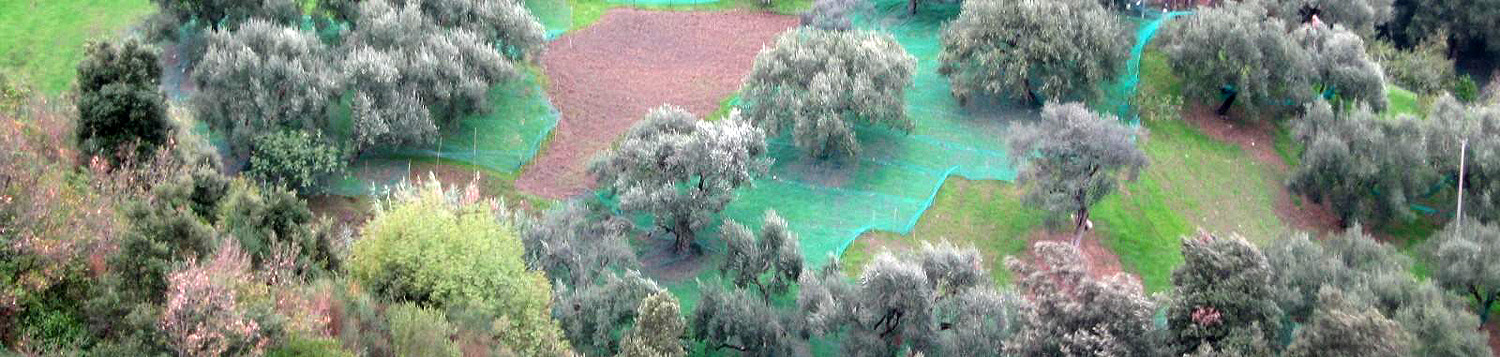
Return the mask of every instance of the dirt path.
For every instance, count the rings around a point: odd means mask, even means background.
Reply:
[[[705,116],[716,110],[720,101],[735,91],[753,64],[754,56],[778,34],[798,24],[796,17],[744,11],[716,12],[663,12],[627,9],[611,9],[593,26],[563,36],[549,43],[541,59],[542,67],[550,79],[546,92],[562,114],[551,141],[516,180],[517,187],[526,193],[547,198],[561,198],[584,192],[593,182],[585,173],[586,163],[594,154],[609,147],[614,140],[651,109],[664,104],[679,105],[699,116]]]
[[[1292,169],[1288,163],[1284,161],[1274,147],[1273,125],[1267,121],[1247,123],[1224,119],[1214,113],[1211,108],[1203,106],[1186,106],[1182,118],[1207,135],[1217,140],[1237,145],[1254,159],[1267,165],[1276,172],[1276,177],[1288,177]],[[1274,210],[1280,219],[1292,228],[1302,231],[1322,233],[1340,230],[1339,218],[1324,205],[1315,204],[1301,197],[1294,197],[1282,184],[1276,194]]]

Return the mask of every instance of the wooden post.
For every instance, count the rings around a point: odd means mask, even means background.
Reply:
[[[1458,181],[1458,185],[1456,223],[1456,227],[1461,228],[1463,216],[1463,197],[1465,178],[1465,161],[1466,157],[1467,137],[1461,139],[1460,160],[1460,169]]]

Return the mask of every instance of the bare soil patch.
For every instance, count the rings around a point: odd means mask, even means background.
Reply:
[[[667,103],[680,106],[699,116],[706,116],[716,110],[721,100],[735,91],[751,67],[756,53],[782,31],[797,25],[799,19],[790,16],[744,11],[714,12],[665,12],[628,9],[611,9],[593,26],[570,33],[550,42],[541,58],[541,66],[550,79],[546,91],[562,115],[551,141],[517,179],[516,186],[526,193],[548,198],[562,198],[583,192],[593,183],[585,171],[587,161],[596,153],[609,147],[615,139],[653,108]]]
[[[1118,255],[1108,248],[1102,245],[1095,231],[1088,231],[1080,241],[1080,249],[1084,254],[1090,275],[1096,278],[1101,279],[1123,272],[1122,266]],[[1037,242],[1048,241],[1071,245],[1073,240],[1073,232],[1056,232],[1046,229],[1041,229],[1033,232],[1028,236],[1029,244],[1027,253],[1029,257]],[[1126,273],[1132,278],[1139,282],[1141,281],[1138,275]]]
[[[1270,122],[1264,120],[1246,123],[1220,117],[1211,108],[1204,106],[1190,106],[1184,108],[1183,119],[1214,139],[1235,144],[1256,160],[1266,164],[1277,173],[1277,177],[1287,177],[1292,169],[1274,149],[1274,127]],[[1274,210],[1280,219],[1294,229],[1317,233],[1333,232],[1341,229],[1338,217],[1326,205],[1314,203],[1300,197],[1295,197],[1282,185],[1276,193]]]
[[[1490,348],[1491,346],[1493,356],[1500,356],[1500,321],[1492,321],[1481,328],[1487,331],[1489,339],[1488,340]]]

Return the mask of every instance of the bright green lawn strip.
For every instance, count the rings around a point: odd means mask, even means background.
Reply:
[[[704,11],[727,10],[766,10],[785,15],[793,15],[811,8],[812,0],[775,0],[771,7],[767,8],[760,5],[759,0],[722,0],[713,3],[699,4],[665,5],[649,5],[611,2],[607,0],[567,0],[572,12],[572,25],[569,32],[587,27],[596,22],[609,8],[622,7],[655,10],[680,11]]]
[[[1388,107],[1384,114],[1387,117],[1394,117],[1401,114],[1408,114],[1420,117],[1425,116],[1425,110],[1422,105],[1420,95],[1389,83],[1386,88]]]
[[[1042,226],[1045,213],[1022,203],[1020,189],[1012,184],[1000,181],[973,181],[951,176],[939,190],[932,205],[921,217],[911,233],[903,235],[885,231],[871,231],[862,235],[845,251],[842,260],[846,274],[855,277],[882,247],[897,252],[918,248],[924,242],[938,243],[945,240],[959,246],[975,246],[986,259],[986,265],[999,284],[1009,283],[1010,275],[1001,262],[1005,256],[1025,254],[1029,234]]]
[[[76,66],[83,57],[86,41],[113,38],[141,18],[156,10],[148,0],[74,0],[52,1],[9,0],[0,2],[0,71],[38,89],[44,94],[55,95],[67,89],[76,75]]]

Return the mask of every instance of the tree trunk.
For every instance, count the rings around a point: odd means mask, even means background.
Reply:
[[[1028,97],[1029,102],[1033,105],[1039,106],[1043,104],[1038,97],[1030,84],[1029,80],[1027,80],[1024,85],[1025,91]]]
[[[919,2],[919,0],[909,0],[909,14],[915,15],[917,11],[917,7]]]
[[[1481,327],[1488,322],[1491,314],[1492,307],[1496,301],[1497,297],[1500,297],[1500,292],[1490,293],[1484,300],[1477,301],[1480,305],[1479,317],[1481,321]]]
[[[679,253],[685,253],[690,249],[695,239],[695,234],[689,223],[686,219],[678,219],[674,224],[673,232],[676,238],[674,249],[674,252]]]
[[[1238,91],[1231,91],[1229,95],[1216,110],[1216,114],[1222,116],[1226,115],[1237,98],[1238,94]]]
[[[1088,220],[1089,210],[1087,206],[1083,206],[1077,213],[1077,219],[1075,223],[1075,229],[1073,243],[1074,247],[1079,247],[1081,243],[1081,239],[1086,231],[1086,223]]]

